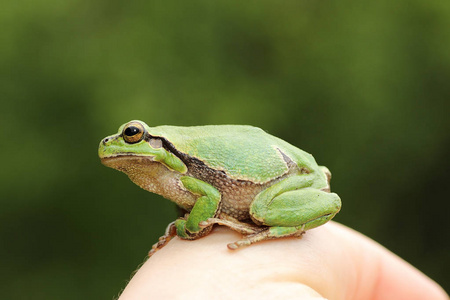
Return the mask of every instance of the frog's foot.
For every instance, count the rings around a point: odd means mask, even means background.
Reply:
[[[153,248],[149,251],[148,256],[149,257],[150,257],[157,251],[162,248],[175,236],[176,236],[176,232],[175,221],[173,222],[171,222],[167,227],[164,235],[160,237],[158,242],[151,247]]]
[[[206,221],[200,222],[199,226],[203,228],[217,224],[229,227],[231,229],[245,235],[257,234],[267,227],[262,227],[242,222],[230,216],[224,214],[220,214],[219,218],[210,218]]]
[[[266,240],[287,237],[301,237],[305,232],[304,227],[305,229],[305,224],[299,227],[270,227],[260,232],[246,236],[245,238],[235,242],[227,245],[230,250],[235,250],[239,248],[251,245],[251,244]]]

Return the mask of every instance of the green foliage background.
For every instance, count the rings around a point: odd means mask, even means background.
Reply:
[[[449,290],[450,286],[449,204],[448,181],[450,137],[450,1],[438,0],[358,1],[354,0],[252,1],[184,1],[21,0],[2,2],[0,13],[1,169],[0,252],[1,262],[0,285],[3,299],[110,299],[117,295],[176,212],[172,203],[138,188],[123,175],[101,165],[97,156],[97,145],[101,138],[115,132],[120,125],[132,119],[141,119],[152,125],[250,124],[260,127],[314,154],[318,162],[329,167],[333,173],[332,188],[343,198],[343,209],[336,219],[378,241],[417,267]]]

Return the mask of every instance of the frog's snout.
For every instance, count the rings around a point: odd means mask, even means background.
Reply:
[[[110,143],[115,139],[117,138],[117,135],[110,135],[112,136],[108,136],[104,138],[101,142],[102,145],[105,146],[109,143]]]
[[[108,136],[101,140],[99,145],[98,152],[99,156],[102,158],[106,156],[106,152],[108,152],[108,147],[109,149],[111,145],[111,141],[112,143],[114,139],[114,136]]]

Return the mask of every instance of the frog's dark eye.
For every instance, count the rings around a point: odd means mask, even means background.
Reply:
[[[133,144],[131,143],[136,143],[142,140],[143,139],[145,130],[142,124],[137,122],[131,122],[125,126],[122,133],[124,140],[128,143]]]

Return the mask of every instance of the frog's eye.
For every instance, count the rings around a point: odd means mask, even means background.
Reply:
[[[145,130],[142,124],[137,122],[131,122],[124,127],[123,130],[122,134],[125,141],[130,144],[139,142],[143,139]]]

